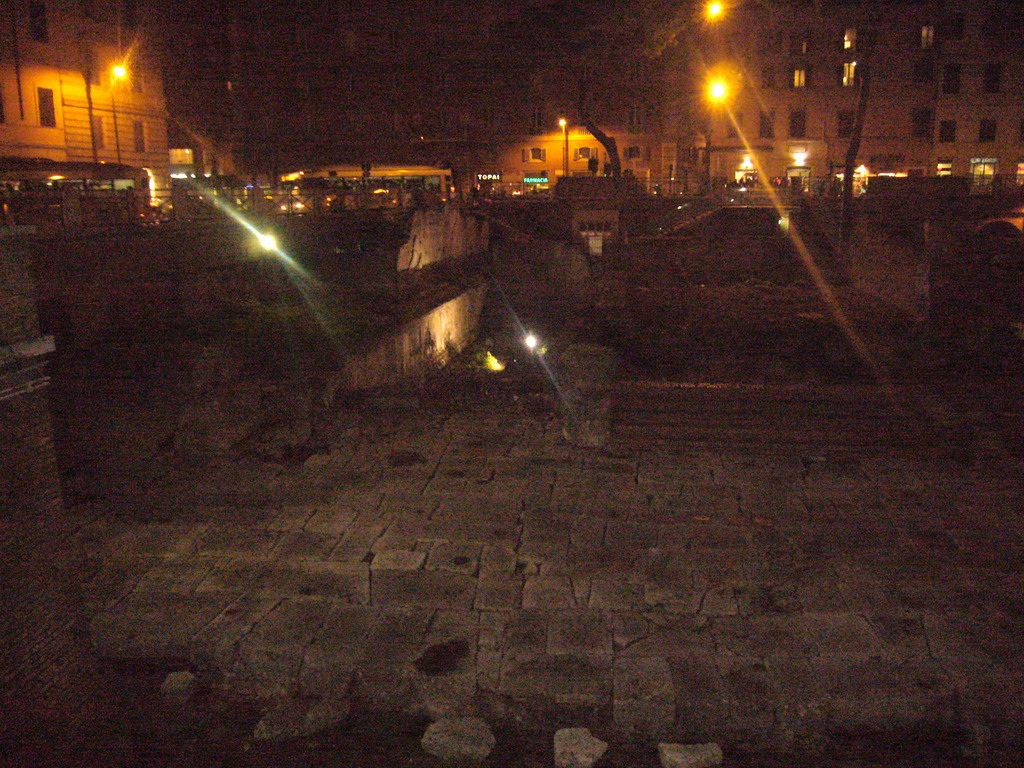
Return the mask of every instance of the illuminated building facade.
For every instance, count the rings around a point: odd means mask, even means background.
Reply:
[[[0,58],[0,156],[95,162],[118,162],[147,170],[155,187],[166,187],[167,169],[166,112],[161,78],[142,37],[138,6],[133,1],[11,0],[3,5],[4,46]]]
[[[819,2],[737,3],[727,7],[719,20],[685,42],[702,55],[681,59],[669,87],[676,97],[670,108],[678,137],[691,141],[699,157],[709,145],[711,173],[719,182],[741,180],[760,165],[766,176],[813,188],[831,184],[842,169],[856,121],[861,80],[866,67],[871,68],[858,164],[858,175],[969,176],[976,191],[1024,182],[1024,21],[1003,2],[914,0],[862,3],[823,0]],[[705,94],[709,77],[728,83],[729,95],[716,105]]]
[[[223,158],[215,164],[267,182],[295,170],[339,163],[423,164],[453,168],[456,185],[465,191],[480,181],[538,188],[563,173],[565,138],[557,120],[568,119],[569,173],[588,173],[591,155],[603,171],[605,150],[577,124],[575,85],[552,53],[536,43],[521,7],[496,0],[466,3],[450,0],[397,4],[369,0],[242,3],[233,1],[167,0],[159,18],[175,70],[183,74],[166,87],[181,142],[173,145],[193,148],[197,168],[213,171],[215,163],[198,159],[202,156]],[[623,167],[642,177],[658,167],[657,145],[650,136],[661,127],[658,115],[662,78],[617,59],[597,78],[592,99],[594,119],[618,140]]]

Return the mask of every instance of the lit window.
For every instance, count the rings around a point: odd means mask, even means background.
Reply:
[[[575,149],[575,160],[589,160],[592,156],[596,156],[592,147],[579,147]]]
[[[935,29],[933,25],[924,25],[921,29],[921,49],[931,49],[934,44]]]
[[[952,162],[947,162],[939,161],[936,166],[936,176],[943,177],[952,175],[952,169],[953,165]]]
[[[856,81],[856,62],[847,62],[843,64],[841,83],[842,87],[850,87],[854,85]]]
[[[795,88],[802,88],[807,86],[807,70],[804,68],[793,68],[792,86]]]
[[[847,28],[844,33],[843,44],[843,50],[854,50],[856,45],[856,28]]]
[[[1024,185],[1024,162],[1020,162],[1017,164],[1016,179],[1016,183],[1019,185]]]

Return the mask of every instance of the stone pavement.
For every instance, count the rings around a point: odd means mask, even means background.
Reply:
[[[215,473],[194,480],[208,491],[180,513],[145,521],[99,519],[82,530],[101,563],[90,585],[117,584],[117,592],[90,624],[92,643],[103,658],[186,660],[227,697],[353,699],[384,710],[498,718],[532,712],[570,712],[622,737],[652,736],[679,742],[720,742],[724,749],[805,750],[853,740],[954,742],[960,754],[997,765],[1024,749],[1024,463],[1000,454],[959,460],[886,448],[839,452],[773,443],[769,449],[706,445],[663,449],[631,447],[613,439],[603,450],[567,445],[556,417],[527,398],[482,397],[473,407],[342,413],[328,450],[283,473],[291,491],[272,502]]]

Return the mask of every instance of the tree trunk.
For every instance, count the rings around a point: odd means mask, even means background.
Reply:
[[[606,150],[611,168],[612,177],[616,179],[621,178],[621,162],[615,138],[606,134],[588,117],[582,117],[582,124]]]
[[[858,101],[853,128],[845,158],[841,207],[842,214],[840,231],[841,241],[844,252],[847,252],[852,233],[854,217],[853,198],[854,171],[857,166],[856,161],[859,153],[868,103],[871,80],[871,69],[870,60],[874,41],[864,35],[866,45],[863,58],[859,67],[860,71]]]

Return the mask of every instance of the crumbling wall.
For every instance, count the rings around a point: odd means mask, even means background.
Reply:
[[[489,242],[489,225],[484,219],[466,213],[454,206],[445,206],[441,208],[419,210],[414,214],[410,226],[409,238],[399,249],[396,265],[399,271],[422,268],[428,265],[449,259],[461,259],[487,250]]]
[[[487,284],[481,284],[413,319],[386,336],[367,352],[348,356],[338,374],[332,377],[325,390],[324,401],[330,403],[338,389],[358,390],[390,384],[431,369],[441,367],[462,350],[476,337],[480,315],[487,289]]]

